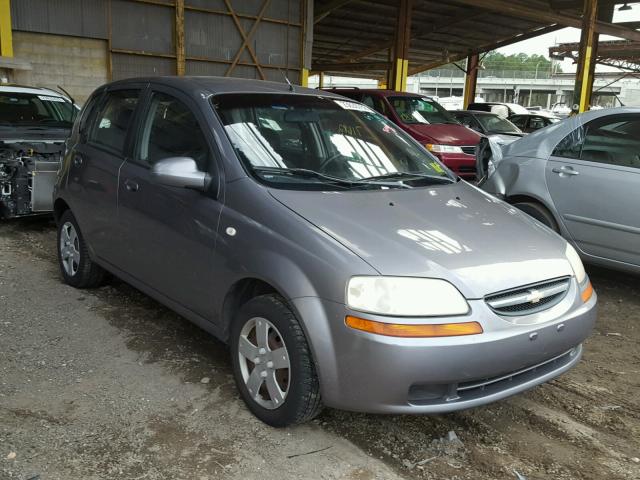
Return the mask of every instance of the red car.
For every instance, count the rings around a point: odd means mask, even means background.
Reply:
[[[344,88],[334,88],[330,91],[361,102],[367,105],[390,119],[423,145],[453,171],[460,176],[466,178],[475,178],[476,173],[475,162],[475,150],[481,137],[478,133],[460,124],[451,114],[435,101],[425,96],[412,93],[400,92],[391,90]]]

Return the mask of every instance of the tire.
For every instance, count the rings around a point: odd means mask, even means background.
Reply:
[[[105,271],[99,266],[91,260],[86,242],[85,241],[75,218],[70,210],[66,210],[61,216],[58,222],[57,237],[57,247],[59,267],[65,283],[79,289],[99,287],[103,282],[105,277]]]
[[[511,204],[515,207],[526,213],[558,233],[560,232],[557,222],[549,210],[541,204],[534,202],[519,202]]]
[[[309,346],[303,331],[294,314],[283,298],[275,294],[256,296],[241,307],[231,327],[231,336],[230,343],[234,376],[238,390],[250,411],[263,422],[274,427],[284,427],[289,425],[303,423],[312,419],[320,413],[322,406],[319,383]],[[263,331],[262,342],[258,338],[258,330]],[[249,357],[259,361],[254,363]]]

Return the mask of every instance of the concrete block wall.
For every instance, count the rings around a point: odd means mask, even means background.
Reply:
[[[22,85],[37,86],[55,88],[59,85],[68,91],[78,103],[84,102],[94,89],[108,81],[108,64],[107,41],[103,40],[48,34],[14,31],[13,35],[14,55],[16,59],[29,62],[32,66],[32,70],[15,70],[12,75],[11,81]]]

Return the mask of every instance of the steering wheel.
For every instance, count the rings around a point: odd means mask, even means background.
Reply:
[[[329,165],[342,156],[341,152],[337,152],[321,162],[321,163],[318,167],[318,171],[321,172],[325,172],[325,170]]]

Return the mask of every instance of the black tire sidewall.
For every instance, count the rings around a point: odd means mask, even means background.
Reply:
[[[540,222],[555,232],[559,234],[559,229],[557,223],[550,212],[543,206],[534,203],[526,202],[519,202],[512,205]]]
[[[231,328],[230,348],[235,381],[241,396],[251,412],[264,423],[274,427],[283,427],[297,422],[300,416],[300,412],[304,410],[304,384],[315,371],[310,371],[304,365],[313,365],[311,358],[302,358],[305,351],[309,353],[308,344],[303,348],[298,348],[298,338],[291,322],[298,322],[293,312],[286,304],[284,300],[275,295],[263,295],[252,299],[240,308]],[[280,333],[288,352],[290,364],[289,381],[289,390],[283,404],[277,408],[272,410],[266,409],[255,402],[250,395],[242,377],[238,352],[238,342],[240,333],[246,322],[255,317],[261,317],[270,321]]]

